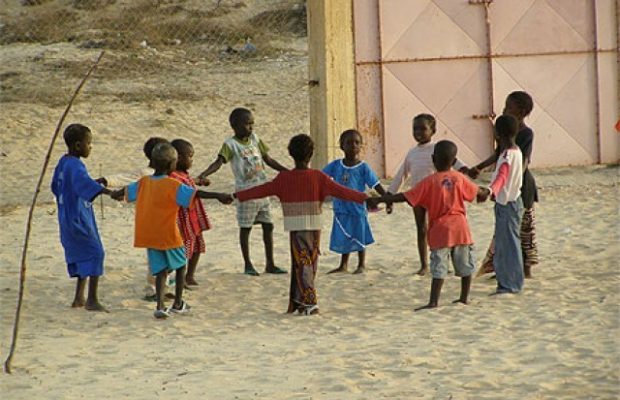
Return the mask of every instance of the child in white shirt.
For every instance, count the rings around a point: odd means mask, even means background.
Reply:
[[[436,142],[431,141],[432,137],[436,132],[436,118],[429,114],[419,114],[414,117],[413,122],[413,136],[417,143],[417,145],[410,149],[388,189],[388,194],[394,194],[399,192],[403,182],[409,180],[409,189],[415,187],[420,181],[436,172],[436,170],[432,160],[432,156]],[[417,243],[421,266],[417,273],[419,275],[424,275],[429,272],[428,261],[427,221],[426,210],[422,207],[416,205],[413,209],[417,231]],[[457,159],[453,169],[463,172],[468,172],[467,167]],[[388,204],[387,212],[391,213],[391,206]]]
[[[521,197],[521,191],[523,172],[523,164],[521,151],[515,142],[518,129],[518,123],[516,119],[507,115],[502,115],[496,120],[495,129],[495,137],[500,148],[504,149],[497,160],[496,167],[492,177],[490,186],[480,200],[484,201],[490,194],[495,201],[495,253],[493,261],[495,269],[497,284],[496,294],[509,293],[516,293],[522,290],[524,281],[523,261],[521,249],[520,234],[521,217],[523,212],[523,205]]]

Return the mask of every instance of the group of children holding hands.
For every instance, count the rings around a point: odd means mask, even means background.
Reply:
[[[155,276],[156,318],[162,319],[178,313],[187,313],[191,307],[183,300],[183,289],[196,284],[195,273],[200,254],[206,250],[202,232],[210,228],[210,223],[200,199],[215,199],[224,204],[236,202],[240,244],[246,275],[259,275],[249,256],[249,236],[253,225],[261,223],[266,257],[266,273],[280,274],[288,272],[275,265],[273,254],[273,226],[268,196],[277,196],[281,202],[285,231],[289,232],[291,272],[288,312],[311,315],[319,313],[315,283],[320,243],[322,203],[332,196],[334,213],[329,249],[342,255],[339,266],[329,273],[347,272],[350,253],[358,252],[357,274],[365,270],[365,250],[374,240],[368,220],[368,210],[377,210],[378,203],[385,203],[387,212],[392,213],[392,203],[406,202],[413,208],[418,234],[418,247],[421,263],[419,274],[432,273],[430,302],[420,309],[437,307],[441,289],[451,259],[456,275],[461,277],[461,293],[457,302],[467,303],[474,268],[473,242],[466,215],[465,202],[484,201],[489,197],[495,200],[495,233],[488,257],[496,275],[498,293],[517,293],[523,288],[524,264],[526,277],[537,260],[533,218],[533,203],[536,199],[534,181],[528,169],[533,133],[522,121],[532,111],[531,98],[526,92],[513,92],[508,96],[503,114],[495,122],[496,152],[471,170],[457,160],[457,146],[448,140],[432,142],[436,121],[430,114],[420,114],[413,119],[413,135],[417,145],[409,152],[387,192],[381,185],[378,177],[360,157],[363,140],[358,130],[348,130],[342,133],[339,143],[345,157],[331,162],[321,171],[309,167],[315,146],[309,135],[301,134],[293,137],[287,147],[296,167],[290,170],[269,156],[269,147],[253,133],[254,120],[251,111],[241,108],[234,109],[229,120],[235,134],[224,142],[214,162],[194,180],[189,174],[194,154],[192,144],[180,138],[170,142],[161,138],[150,138],[144,148],[151,169],[137,174],[135,181],[114,192],[105,186],[116,186],[112,178],[90,179],[82,160],[90,154],[92,137],[89,128],[78,124],[69,125],[63,134],[69,152],[58,161],[51,187],[57,199],[60,235],[70,276],[78,279],[73,307],[84,307],[89,310],[106,310],[97,299],[97,278],[103,274],[104,253],[91,206],[96,195],[106,194],[115,199],[136,203],[134,247],[146,248],[150,276]],[[235,193],[204,192],[196,187],[210,184],[208,177],[229,162],[235,177]],[[477,186],[467,176],[476,178],[480,170],[492,164],[496,165],[489,187]],[[172,270],[176,273],[174,303],[168,308],[164,303],[167,276]],[[272,181],[267,180],[265,164],[280,172]],[[535,194],[524,193],[526,174]],[[411,186],[407,191],[399,193],[400,186],[409,177]],[[522,217],[525,202],[531,216],[527,222]],[[89,297],[84,301],[85,281],[89,278]],[[364,192],[373,188],[380,197],[370,197]],[[431,249],[429,269],[427,247]],[[523,152],[520,141],[528,146]]]

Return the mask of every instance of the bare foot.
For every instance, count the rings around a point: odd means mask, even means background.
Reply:
[[[361,274],[365,272],[365,267],[361,266],[358,266],[356,270],[352,273],[355,274]]]
[[[89,311],[105,312],[108,313],[109,311],[102,305],[98,302],[87,302],[85,305],[85,309]]]
[[[187,286],[197,286],[199,285],[197,281],[196,281],[194,277],[190,277],[186,276],[185,280],[186,286],[185,286],[187,289]]]
[[[430,303],[424,306],[420,307],[414,309],[415,312],[427,309],[430,309],[437,308],[437,304],[432,304]]]
[[[265,270],[266,273],[273,274],[286,274],[287,272],[287,271],[278,267],[274,265],[270,266],[267,266]]]
[[[415,273],[420,276],[425,276],[429,271],[428,267],[422,267]]]
[[[252,276],[258,276],[260,275],[253,266],[249,266],[244,268],[244,274]]]
[[[74,299],[74,300],[71,306],[73,308],[79,308],[84,307],[86,303],[84,299]]]
[[[462,299],[458,299],[451,302],[454,304],[461,303],[465,305],[469,304],[469,301],[467,300],[463,301]]]
[[[343,273],[348,272],[348,268],[346,267],[339,266],[339,267],[328,272],[328,274],[337,273]]]

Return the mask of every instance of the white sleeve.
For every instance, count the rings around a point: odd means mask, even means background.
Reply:
[[[398,193],[403,182],[409,175],[406,167],[408,158],[407,156],[402,163],[397,173],[393,179],[387,191],[393,194]]]
[[[104,176],[107,182],[109,187],[117,188],[126,186],[131,183],[138,181],[141,177],[152,174],[151,170],[147,168],[145,168],[129,172],[120,173],[107,176]]]
[[[461,168],[465,167],[468,168],[468,166],[462,162],[459,158],[456,158],[455,164],[453,165],[453,169],[457,170],[458,172]]]

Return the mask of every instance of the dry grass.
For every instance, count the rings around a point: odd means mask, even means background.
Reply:
[[[92,39],[103,40],[102,47],[113,49],[136,49],[145,39],[150,46],[167,46],[179,39],[181,44],[202,43],[207,42],[217,44],[221,47],[232,45],[249,36],[253,38],[254,43],[263,48],[269,48],[268,41],[276,35],[302,36],[306,34],[306,14],[303,5],[292,6],[300,1],[276,3],[275,8],[254,15],[243,2],[223,2],[219,7],[207,6],[192,9],[181,1],[170,4],[161,1],[143,0],[121,3],[114,0],[74,0],[69,3],[57,0],[35,7],[29,7],[27,12],[20,12],[10,16],[0,32],[0,44],[19,42],[31,42],[50,43],[80,41]]]
[[[18,42],[50,44],[67,43],[75,44],[78,49],[49,54],[44,51],[19,65],[15,63],[0,69],[0,103],[21,102],[59,106],[66,102],[67,93],[91,65],[93,52],[79,49],[100,48],[108,51],[92,80],[106,82],[106,93],[98,93],[125,102],[180,99],[190,101],[201,98],[205,95],[179,77],[191,76],[198,63],[210,63],[209,68],[224,68],[277,56],[292,50],[286,48],[287,44],[306,34],[306,15],[302,0],[279,0],[274,2],[246,0],[248,4],[242,1],[224,0],[217,6],[215,0],[50,0],[28,7],[18,6],[0,10],[0,14],[7,23],[0,28],[0,46]],[[227,48],[240,49],[248,36],[259,50],[251,54],[237,51],[223,52]],[[92,94],[85,90],[82,96],[86,98]]]

